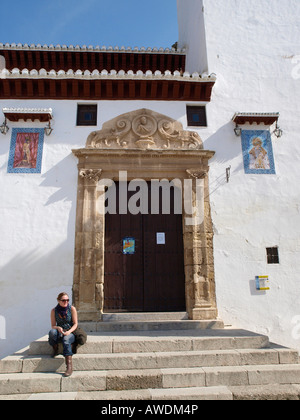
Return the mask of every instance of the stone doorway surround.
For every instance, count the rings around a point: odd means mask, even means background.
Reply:
[[[77,307],[80,321],[102,321],[104,302],[104,255],[105,233],[105,215],[103,209],[99,213],[99,202],[104,206],[104,201],[99,200],[104,193],[98,186],[101,179],[119,181],[120,171],[127,171],[127,180],[140,179],[147,181],[156,180],[192,180],[192,194],[193,206],[196,206],[196,180],[203,180],[202,205],[204,209],[204,217],[202,223],[188,226],[185,219],[191,215],[185,213],[185,208],[183,204],[183,229],[185,276],[186,309],[191,320],[215,320],[218,316],[216,302],[213,249],[213,233],[210,208],[208,177],[209,167],[208,162],[214,156],[214,152],[203,149],[203,143],[197,133],[183,130],[182,124],[168,117],[146,109],[141,109],[120,116],[104,124],[102,130],[93,132],[89,135],[85,148],[73,150],[74,155],[78,158],[78,182],[73,295],[73,303]]]

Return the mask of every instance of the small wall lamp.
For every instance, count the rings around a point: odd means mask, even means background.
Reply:
[[[238,138],[239,137],[242,135],[242,131],[241,127],[237,126],[239,125],[237,123],[236,126],[234,129],[235,134]]]
[[[7,119],[5,118],[4,122],[0,127],[0,132],[4,135],[6,135],[8,133],[9,129],[8,125],[7,124]]]
[[[274,133],[277,138],[281,138],[283,134],[283,130],[279,127],[277,121],[276,123],[276,127],[274,131]]]
[[[227,183],[229,183],[231,175],[231,167],[230,165],[227,169],[226,167],[226,177]]]
[[[51,124],[50,119],[48,124],[44,129],[44,131],[47,136],[50,136],[53,130],[52,126],[51,128]]]

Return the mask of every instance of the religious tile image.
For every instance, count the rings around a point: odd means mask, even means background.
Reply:
[[[23,129],[13,128],[12,133],[8,166],[8,173],[41,173],[41,165],[43,149],[44,135],[44,129]]]
[[[272,144],[270,131],[264,130],[242,130],[242,145],[244,164],[245,174],[276,174],[274,160]]]

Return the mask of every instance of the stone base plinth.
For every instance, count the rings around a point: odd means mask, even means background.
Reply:
[[[192,320],[216,320],[218,316],[218,312],[216,308],[196,308],[192,310]]]

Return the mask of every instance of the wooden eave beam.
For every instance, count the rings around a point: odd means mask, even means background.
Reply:
[[[154,100],[155,98],[156,100],[157,95],[158,83],[157,81],[153,81],[151,84],[150,93],[150,99]]]
[[[61,93],[62,97],[67,97],[68,95],[68,81],[66,80],[62,80],[61,83]]]
[[[43,80],[38,80],[38,96],[39,98],[43,98],[45,95],[45,82],[44,84]]]
[[[131,70],[136,71],[141,70],[145,72],[148,70],[154,71],[159,70],[163,72],[169,70],[173,72],[177,70],[185,71],[186,56],[182,54],[171,53],[167,54],[161,53],[122,52],[106,51],[70,51],[72,50],[63,51],[47,49],[48,50],[26,50],[22,49],[8,50],[3,49],[0,52],[5,58],[7,63],[7,67],[10,71],[14,68],[33,70],[34,69],[39,70],[44,67],[48,72],[53,69],[57,71],[73,69],[75,71],[79,69],[92,71],[96,69],[101,70],[105,69],[109,71],[113,69],[126,71]]]
[[[22,85],[21,80],[16,80],[15,83],[15,94],[17,97],[21,97],[22,95]]]
[[[131,80],[130,82],[129,80],[129,99],[136,99],[135,96],[135,82]]]
[[[40,99],[71,99],[116,100],[132,100],[136,99],[151,100],[182,101],[202,101],[209,102],[212,88],[214,83],[210,82],[197,82],[173,80],[129,79],[93,79],[89,80],[83,79],[45,79],[41,78],[33,79],[25,78],[15,79],[0,79],[0,98],[11,99],[32,99],[37,97]],[[274,121],[272,117],[261,121],[267,123]]]
[[[120,81],[117,85],[118,92],[118,96],[120,99],[124,99],[124,81]]]
[[[147,81],[142,81],[140,85],[140,94],[139,96],[143,99],[147,98]]]

